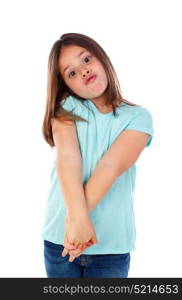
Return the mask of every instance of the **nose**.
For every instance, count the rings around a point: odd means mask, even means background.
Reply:
[[[81,70],[82,77],[84,78],[88,76],[90,72],[91,71],[87,70],[83,69],[84,70]]]

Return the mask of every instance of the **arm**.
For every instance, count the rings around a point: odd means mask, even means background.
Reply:
[[[101,200],[111,187],[115,180],[119,176],[134,164],[146,146],[150,135],[146,133],[134,130],[125,130],[120,134],[99,162],[93,174],[88,181],[84,187],[85,197],[87,202],[88,212],[92,211]]]
[[[82,160],[81,155],[79,150],[79,146],[77,136],[76,127],[73,121],[64,121],[64,122],[54,119],[53,120],[52,125],[52,129],[53,137],[56,149],[56,167],[59,179],[59,182],[62,189],[67,210],[67,213],[65,221],[65,234],[64,243],[66,239],[70,243],[77,245],[80,243],[84,244],[91,240],[96,243],[96,234],[94,230],[93,226],[89,218],[88,213],[84,192],[82,180]]]
[[[148,142],[149,135],[143,132],[138,131],[134,130],[126,130],[120,134],[99,162],[93,174],[84,187],[85,195],[87,204],[88,212],[92,211],[98,203],[102,200],[103,196],[107,193],[118,176],[119,176],[130,167],[136,161]],[[69,252],[73,257],[77,257],[82,254],[83,250],[79,252],[79,249],[71,250],[70,244],[66,244],[67,247],[64,251],[64,256]]]
[[[53,137],[55,145],[56,151],[56,169],[58,174],[60,185],[61,185],[67,210],[70,215],[85,215],[87,212],[82,182],[82,161],[79,149],[79,147],[75,125],[72,121],[66,121],[62,122],[54,119],[52,123],[52,127]]]

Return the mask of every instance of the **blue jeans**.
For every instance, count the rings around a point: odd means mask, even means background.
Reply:
[[[65,277],[66,278],[127,278],[130,264],[130,253],[120,254],[110,254],[88,255],[83,254],[76,258],[75,258],[73,262],[69,262],[69,253],[64,257],[60,256],[65,246],[57,244],[44,240],[44,259],[46,272],[48,277],[57,278],[55,277],[61,278]]]

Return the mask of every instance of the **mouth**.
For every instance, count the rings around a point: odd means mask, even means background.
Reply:
[[[94,81],[96,77],[96,75],[94,74],[92,75],[86,79],[85,83],[86,85]]]

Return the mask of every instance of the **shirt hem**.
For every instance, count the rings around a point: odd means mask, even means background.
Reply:
[[[106,250],[96,250],[92,251],[90,248],[87,252],[87,250],[83,252],[83,255],[98,255],[115,254],[122,254],[129,253],[135,251],[136,247],[134,246],[132,247],[130,247],[118,249],[119,248],[115,249],[106,248]],[[51,238],[46,237],[42,235],[41,236],[43,240],[46,240],[53,243],[60,245],[63,243],[61,242],[58,243],[58,242]]]

